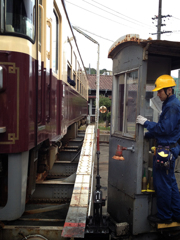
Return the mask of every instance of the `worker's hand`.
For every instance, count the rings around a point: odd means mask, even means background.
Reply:
[[[144,124],[147,120],[147,118],[142,117],[144,116],[138,115],[136,120],[136,124],[139,124],[144,125]]]

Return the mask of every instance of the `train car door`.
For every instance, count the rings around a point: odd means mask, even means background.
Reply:
[[[38,108],[37,112],[37,116],[38,128],[41,129],[42,129],[45,123],[44,120],[44,101],[43,103],[44,95],[44,54],[44,27],[43,23],[44,19],[44,8],[42,4],[42,0],[39,0],[38,11],[38,84],[37,89],[38,87],[37,94]]]
[[[53,6],[53,1],[46,1],[46,33],[45,56],[45,70],[46,68],[45,81],[45,119],[46,123],[48,123],[50,122],[51,114],[51,101],[50,103],[51,97],[51,88],[52,70],[52,24]]]
[[[38,135],[37,139],[38,138],[37,142],[42,142],[40,141],[44,139],[44,135],[46,134],[46,127],[45,127],[50,121],[50,110],[51,88],[52,66],[52,26],[51,17],[50,17],[53,10],[53,2],[51,1],[47,1],[39,0],[38,3],[38,59],[38,91],[37,89],[38,95],[38,108],[37,113],[38,131],[37,135]]]

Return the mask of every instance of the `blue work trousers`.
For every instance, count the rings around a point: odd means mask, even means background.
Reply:
[[[174,218],[174,220],[176,220],[180,221],[180,196],[176,180],[174,171],[175,165],[175,160],[174,156],[171,162],[172,162],[167,174],[166,168],[158,167],[156,165],[156,156],[154,156],[153,161],[153,177],[154,187],[157,197],[157,208],[158,214],[157,212],[157,217],[163,220]]]

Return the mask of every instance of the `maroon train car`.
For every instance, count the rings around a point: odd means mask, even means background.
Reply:
[[[0,132],[0,220],[13,220],[19,218],[24,211],[26,202],[35,189],[35,182],[38,174],[43,178],[52,167],[56,158],[56,155],[62,139],[66,134],[76,135],[78,127],[87,115],[88,84],[81,56],[68,17],[65,6],[64,1],[36,0],[0,0],[0,9],[1,13],[0,24]],[[47,147],[48,149],[47,154],[41,155],[40,152]]]

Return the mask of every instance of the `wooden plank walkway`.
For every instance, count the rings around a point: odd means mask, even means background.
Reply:
[[[80,157],[76,174],[76,178],[70,205],[61,237],[76,238],[84,238],[86,222],[86,220],[88,213],[90,198],[91,191],[91,187],[93,176],[93,170],[94,162],[96,154],[96,146],[95,129],[94,125],[89,125],[86,130],[86,131]]]

